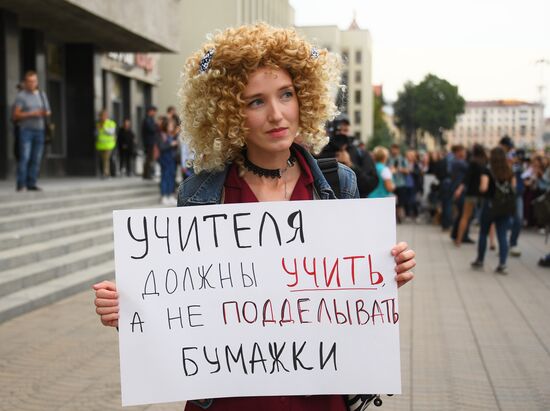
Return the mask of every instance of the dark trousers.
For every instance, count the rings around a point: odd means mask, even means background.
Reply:
[[[154,157],[153,159],[154,151],[154,147],[155,146],[151,145],[149,146],[145,146],[145,155],[146,153],[143,171],[143,178],[146,179],[150,179],[153,177],[154,167]]]
[[[507,232],[510,226],[511,216],[506,216],[497,218],[493,218],[490,214],[489,200],[485,199],[484,198],[480,216],[480,226],[478,246],[478,252],[477,261],[483,261],[485,255],[487,242],[487,238],[491,224],[494,223],[495,225],[499,247],[499,265],[505,265],[507,260],[508,252]]]
[[[119,150],[120,165],[120,169],[121,175],[123,168],[126,172],[127,177],[132,175],[132,152],[129,150]]]
[[[458,231],[458,227],[462,216],[465,198],[465,193],[463,192],[459,198],[455,201],[455,205],[457,209],[457,215],[453,223],[453,227],[451,233],[451,238],[456,239]],[[463,236],[463,240],[465,239],[469,239],[469,230],[470,224],[472,220],[470,219],[467,224],[466,229]]]
[[[446,229],[450,228],[453,222],[452,217],[453,193],[451,187],[451,180],[446,178],[441,181],[440,186],[441,213],[441,225],[442,229]]]

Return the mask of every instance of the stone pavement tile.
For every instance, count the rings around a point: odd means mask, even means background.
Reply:
[[[453,269],[458,289],[467,311],[476,343],[476,348],[480,355],[490,380],[492,389],[498,402],[498,408],[504,410],[511,409],[549,409],[550,405],[547,401],[550,377],[550,355],[538,335],[534,326],[527,321],[524,314],[526,301],[519,301],[508,289],[515,288],[521,294],[529,293],[536,295],[542,284],[536,281],[518,281],[521,275],[526,280],[524,271],[514,268],[515,262],[511,262],[512,266],[508,276],[495,275],[487,266],[485,271],[478,272],[469,270],[466,263],[459,253],[448,252],[449,266]],[[488,254],[487,262],[496,260],[496,256]],[[543,309],[548,305],[540,301],[538,309]],[[550,294],[545,290],[547,300]]]

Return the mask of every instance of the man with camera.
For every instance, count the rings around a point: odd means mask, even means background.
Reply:
[[[329,137],[330,139],[328,144],[319,155],[320,158],[336,158],[337,161],[351,168],[356,174],[358,187],[361,198],[366,198],[376,187],[378,183],[378,178],[373,160],[368,152],[362,151],[352,143],[354,139],[350,134],[350,123],[348,119],[344,117],[334,121],[329,127]]]

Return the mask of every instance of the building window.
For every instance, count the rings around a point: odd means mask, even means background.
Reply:
[[[521,125],[520,128],[520,134],[523,138],[526,134],[527,128],[525,125]]]
[[[347,50],[343,50],[342,53],[342,58],[344,63],[347,64],[349,60],[349,51]]]
[[[354,113],[354,121],[356,125],[360,125],[361,123],[361,111],[357,110]]]
[[[355,72],[355,82],[357,83],[361,83],[361,70],[360,72],[359,70]]]
[[[355,99],[354,100],[356,104],[361,104],[361,90],[356,90],[354,95],[355,97]]]
[[[342,83],[344,86],[348,86],[349,82],[349,75],[347,71],[344,71],[342,74]]]
[[[361,64],[362,62],[362,54],[361,50],[357,50],[355,53],[355,60],[356,64]]]

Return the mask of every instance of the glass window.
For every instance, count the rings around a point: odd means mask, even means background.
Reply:
[[[355,53],[355,61],[357,64],[361,64],[362,60],[362,54],[361,50],[357,50]]]
[[[354,100],[356,104],[361,104],[361,90],[356,90],[354,95],[355,97],[355,99]]]
[[[361,111],[357,110],[354,113],[354,120],[355,124],[360,125],[361,123]]]
[[[349,60],[349,51],[347,50],[343,50],[342,53],[342,58],[345,64],[347,64]]]
[[[361,71],[359,70],[358,69],[355,73],[355,82],[357,83],[361,83]]]

